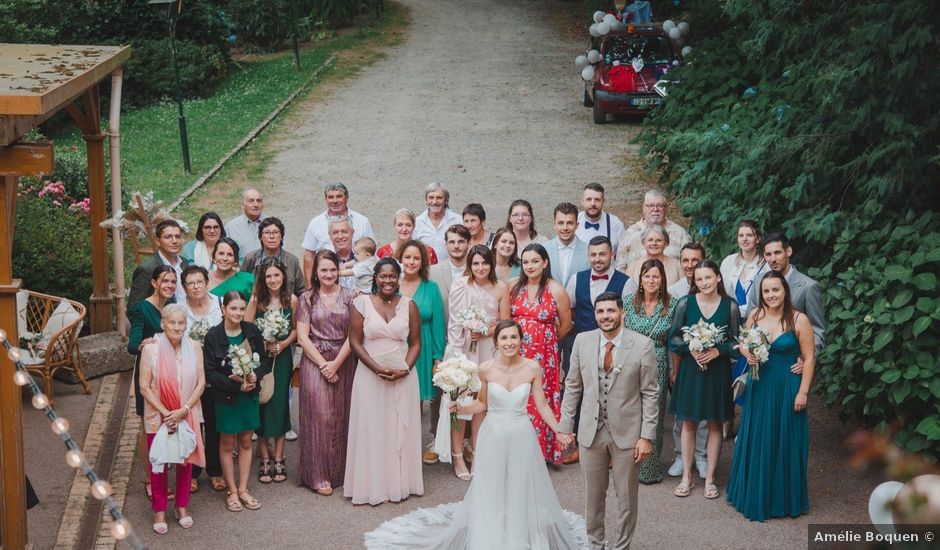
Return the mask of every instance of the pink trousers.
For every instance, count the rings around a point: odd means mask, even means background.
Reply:
[[[167,466],[165,465],[163,471],[159,473],[154,473],[148,461],[147,467],[151,469],[150,476],[152,495],[152,507],[154,512],[166,512],[168,503],[168,481]],[[176,507],[181,508],[187,507],[190,499],[190,489],[192,474],[192,464],[176,464],[176,491],[175,495]],[[156,434],[147,434],[148,451]]]

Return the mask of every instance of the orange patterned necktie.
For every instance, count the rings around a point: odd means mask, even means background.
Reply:
[[[605,345],[605,353],[603,363],[603,368],[605,372],[610,372],[612,364],[614,343],[612,342],[607,342]]]

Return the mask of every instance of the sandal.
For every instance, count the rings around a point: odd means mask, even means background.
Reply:
[[[153,523],[153,531],[157,534],[162,535],[168,533],[168,524],[165,522],[158,523]]]
[[[704,488],[704,494],[705,498],[710,499],[714,499],[719,496],[719,492],[717,486],[712,482],[706,482]]]
[[[244,506],[250,510],[257,510],[261,508],[261,503],[256,498],[251,495],[246,491],[246,492],[239,494],[238,498]]]
[[[272,481],[270,460],[261,460],[259,468],[258,477],[259,482],[266,484],[271,483]]]
[[[681,498],[688,497],[695,486],[694,481],[687,482],[681,481],[677,486],[674,491],[674,495]]]
[[[190,489],[190,493],[193,494],[193,493],[197,493],[199,489],[199,484],[197,479],[191,479]]]
[[[219,477],[210,477],[210,482],[212,490],[216,492],[221,492],[226,490],[227,486],[223,478]]]
[[[283,482],[287,480],[286,471],[287,473],[285,462],[284,460],[274,460],[274,470],[273,481],[277,483]]]
[[[226,506],[229,511],[234,512],[239,512],[243,509],[242,505],[238,496],[231,492],[227,493]]]
[[[464,481],[468,481],[472,479],[472,475],[468,472],[458,473],[456,470],[456,462],[455,465],[455,476],[459,479]],[[457,458],[463,459],[463,453],[452,453],[452,458],[456,459]],[[466,468],[466,462],[464,467]]]
[[[194,521],[191,515],[188,515],[184,517],[180,517],[179,508],[174,508],[174,514],[180,526],[185,529],[188,529],[192,527],[194,523]]]
[[[314,492],[322,496],[331,496],[333,492],[332,488],[329,484],[325,484],[314,489]]]

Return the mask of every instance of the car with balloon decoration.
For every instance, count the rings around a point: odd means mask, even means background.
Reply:
[[[584,86],[582,105],[592,108],[594,123],[605,124],[608,114],[643,116],[650,110],[661,104],[670,83],[669,73],[681,64],[683,57],[692,51],[690,47],[679,48],[684,42],[684,37],[688,32],[688,24],[684,22],[677,24],[667,20],[662,26],[651,24],[631,24],[622,22],[612,14],[595,14],[595,23],[590,30],[592,37],[586,53],[576,58],[576,65],[580,68]]]

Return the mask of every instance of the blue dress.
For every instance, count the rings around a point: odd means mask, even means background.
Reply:
[[[769,517],[796,517],[808,511],[808,449],[809,445],[807,412],[794,412],[794,401],[801,383],[801,376],[791,373],[790,368],[800,355],[799,343],[795,333],[788,331],[778,336],[771,345],[769,361],[759,368],[759,379],[751,379],[748,386],[734,453],[726,500],[750,520],[763,521]]]

